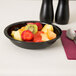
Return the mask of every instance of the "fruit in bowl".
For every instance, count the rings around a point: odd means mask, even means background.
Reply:
[[[21,22],[17,22],[9,25],[4,29],[4,33],[7,38],[14,44],[22,48],[33,49],[42,49],[52,45],[55,41],[56,43],[56,39],[57,41],[60,37],[62,33],[61,29],[55,25],[50,25],[40,21],[19,21]],[[28,28],[29,24],[32,24],[29,26],[34,26],[34,27],[27,29],[26,30],[26,25]]]
[[[37,22],[35,23],[28,23],[24,26],[17,30],[15,31],[14,29],[11,33],[11,36],[16,40],[30,42],[43,42],[55,39],[57,35],[56,34],[54,31],[54,29],[52,25],[46,24],[43,26],[41,23]]]

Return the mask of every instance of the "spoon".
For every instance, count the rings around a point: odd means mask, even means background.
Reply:
[[[74,39],[75,45],[76,43],[76,33]]]
[[[72,29],[68,29],[66,33],[66,36],[70,39],[74,41],[76,45],[76,34],[74,30]]]

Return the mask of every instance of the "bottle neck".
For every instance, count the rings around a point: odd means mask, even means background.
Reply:
[[[50,4],[52,4],[53,0],[43,0],[43,3]]]
[[[69,0],[59,0],[60,3],[65,3],[63,4],[69,3]]]

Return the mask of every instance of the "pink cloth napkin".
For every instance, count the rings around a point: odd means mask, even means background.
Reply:
[[[74,41],[71,40],[66,37],[66,31],[63,31],[62,33],[61,40],[65,51],[66,55],[69,60],[76,60],[76,43],[75,45]]]

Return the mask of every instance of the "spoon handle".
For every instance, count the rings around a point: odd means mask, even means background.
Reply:
[[[76,37],[75,35],[74,39],[75,45],[76,43]]]

